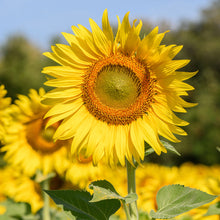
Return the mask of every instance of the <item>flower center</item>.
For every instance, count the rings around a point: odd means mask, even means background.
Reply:
[[[135,102],[136,98],[139,96],[140,92],[140,84],[139,80],[131,70],[125,67],[108,65],[110,66],[108,66],[104,67],[98,75],[96,81],[95,88],[95,92],[97,96],[104,105],[111,107],[120,109],[125,108],[126,108]]]
[[[145,113],[146,113],[153,100],[154,88],[155,81],[150,76],[150,71],[134,57],[129,57],[122,54],[116,54],[97,62],[90,68],[88,70],[84,78],[84,82],[82,86],[82,97],[85,105],[88,111],[99,120],[106,122],[109,124],[120,125],[128,124],[140,117]]]
[[[84,154],[80,154],[77,158],[77,159],[80,164],[87,164],[92,162],[92,156],[91,156],[87,158],[82,155]]]
[[[26,135],[27,141],[33,149],[42,153],[52,153],[57,150],[62,146],[63,146],[62,141],[58,141],[54,142],[53,139],[53,135],[55,131],[58,126],[58,124],[53,125],[45,129],[46,122],[47,121],[41,118],[39,118],[32,121],[27,124]]]

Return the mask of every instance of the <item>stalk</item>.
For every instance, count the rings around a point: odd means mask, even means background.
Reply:
[[[128,190],[128,194],[132,193],[136,193],[136,185],[135,172],[136,168],[133,166],[127,161],[126,160],[127,174],[127,182]],[[129,204],[130,219],[133,220],[138,220],[139,218],[139,216],[137,206],[137,202],[135,201]]]
[[[44,204],[43,211],[42,216],[43,214],[43,220],[48,220],[52,219],[50,217],[50,203],[49,205],[50,200],[48,195],[44,192],[43,194]],[[42,186],[43,190],[49,190],[49,188],[50,178],[45,179],[42,183]]]

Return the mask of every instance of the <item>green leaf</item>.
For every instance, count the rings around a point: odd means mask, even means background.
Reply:
[[[96,181],[91,183],[89,186],[89,188],[93,190],[94,192],[92,200],[89,202],[94,202],[111,199],[117,199],[125,202],[126,203],[131,203],[137,200],[137,194],[135,193],[130,194],[125,197],[120,196],[115,189],[111,183],[105,180],[99,180],[101,181]]]
[[[46,190],[45,192],[53,199],[56,204],[64,206],[63,207],[64,211],[66,211],[68,216],[72,216],[70,215],[70,211],[72,215],[76,217],[72,219],[81,220],[105,220],[109,219],[109,217],[119,209],[121,205],[119,201],[117,200],[108,200],[92,203],[88,202],[92,199],[92,197],[89,192],[84,191],[62,190]]]
[[[132,203],[133,202],[137,200],[138,198],[137,194],[135,193],[131,193],[129,194],[125,197],[124,198],[126,204]]]
[[[2,215],[0,215],[0,220],[15,220],[16,218],[20,218],[20,219],[25,216],[31,213],[31,211],[30,206],[26,203],[22,203],[14,202],[13,200],[9,199],[6,200],[0,203],[0,205],[5,206],[6,208],[6,212]]]
[[[158,209],[156,213],[152,209],[150,213],[151,217],[161,219],[161,218],[166,219],[174,217],[179,215],[190,210],[201,206],[212,201],[217,197],[212,195],[211,195],[196,189],[185,187],[182,185],[169,185],[161,188],[158,192],[156,198]]]
[[[207,212],[204,216],[216,215],[220,215],[220,201],[214,204],[209,207]]]
[[[141,210],[139,210],[139,220],[151,220],[151,219],[148,213]]]
[[[145,150],[145,156],[149,156],[151,154],[155,152],[153,148],[149,148]]]
[[[171,153],[178,154],[176,155],[181,156],[181,154],[173,147],[175,146],[173,146],[169,143],[163,140],[161,140],[161,142],[167,150],[171,152]],[[151,154],[155,152],[153,148],[151,147],[145,150],[145,156],[149,156]]]
[[[169,143],[163,140],[161,140],[161,142],[167,150],[173,153],[179,155],[177,156],[181,156],[181,154],[173,147],[175,146],[173,146]]]

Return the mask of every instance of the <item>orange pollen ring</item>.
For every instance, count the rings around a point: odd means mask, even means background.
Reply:
[[[50,154],[56,151],[63,146],[63,141],[61,141],[59,140],[54,143],[53,141],[48,141],[42,137],[41,133],[45,128],[45,127],[47,120],[45,120],[44,121],[43,116],[32,120],[32,121],[26,124],[26,138],[28,143],[35,151],[40,152],[44,154]],[[51,127],[55,129],[58,127],[59,123],[52,125]]]
[[[125,125],[130,123],[140,117],[147,112],[153,101],[154,89],[154,85],[156,80],[150,77],[150,73],[147,68],[134,57],[129,57],[122,54],[116,54],[105,58],[97,62],[89,68],[84,77],[84,81],[82,85],[82,97],[85,105],[88,111],[95,117],[100,120],[109,124],[118,125]],[[116,108],[110,107],[102,103],[95,93],[96,82],[98,74],[102,71],[104,67],[108,67],[110,66],[115,66],[124,67],[130,70],[134,75],[134,79],[139,79],[140,88],[138,88],[139,94],[134,103],[130,105],[126,108]]]

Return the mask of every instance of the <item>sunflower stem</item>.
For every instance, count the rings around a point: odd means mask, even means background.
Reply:
[[[50,203],[49,197],[44,191],[43,195],[44,203],[43,211],[42,216],[43,214],[43,220],[48,220],[52,219],[50,217],[50,206],[49,201]],[[42,183],[42,186],[43,190],[49,190],[50,178],[46,178]]]
[[[126,160],[127,174],[127,178],[128,190],[128,194],[132,193],[136,193],[136,183],[135,174],[136,168],[127,161]],[[137,206],[137,202],[135,201],[129,204],[130,219],[133,220],[138,220],[139,218],[139,216]]]
[[[129,209],[128,205],[124,202],[122,200],[124,210],[126,215],[126,219],[129,220],[131,220]]]

